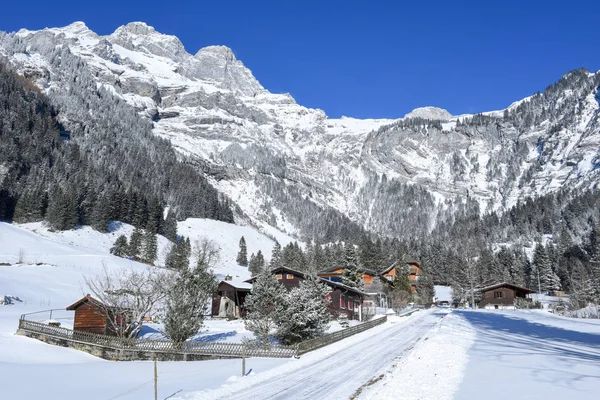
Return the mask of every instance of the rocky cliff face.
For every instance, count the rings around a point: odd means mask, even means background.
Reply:
[[[397,120],[361,120],[350,118],[331,119],[321,110],[302,107],[288,94],[274,94],[265,89],[228,47],[208,46],[191,56],[176,37],[162,34],[143,23],[135,22],[119,28],[112,35],[98,36],[80,22],[61,28],[0,34],[0,51],[19,72],[31,78],[44,90],[51,94],[59,70],[50,59],[58,47],[66,47],[81,58],[84,67],[92,71],[97,83],[134,106],[142,117],[153,120],[155,134],[169,139],[182,156],[204,168],[218,189],[229,196],[246,216],[266,229],[272,225],[290,234],[315,235],[309,222],[318,210],[333,209],[368,229],[389,235],[406,236],[415,230],[425,232],[442,216],[452,212],[468,199],[477,202],[481,210],[504,210],[525,196],[535,196],[568,185],[588,185],[597,181],[598,151],[600,144],[597,88],[600,84],[600,75],[578,70],[568,74],[543,93],[515,103],[506,109],[478,115],[451,116],[446,110],[432,107],[419,108]]]

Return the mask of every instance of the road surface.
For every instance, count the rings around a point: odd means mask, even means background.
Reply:
[[[423,338],[430,329],[447,313],[438,311],[422,311],[413,315],[407,323],[400,323],[374,336],[370,337],[358,345],[344,349],[328,358],[316,362],[306,367],[289,374],[285,374],[266,382],[262,382],[238,392],[228,395],[227,399],[344,399],[348,399],[363,385],[385,372],[393,363],[396,358],[400,357],[413,347],[418,340]]]

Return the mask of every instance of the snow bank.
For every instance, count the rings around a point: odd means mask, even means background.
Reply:
[[[395,365],[379,380],[364,389],[361,394],[360,399],[386,399],[398,398],[399,394],[408,399],[433,400],[452,399],[463,377],[468,359],[467,352],[474,340],[475,331],[462,317],[453,313],[448,313],[438,324],[423,337],[407,355],[399,359]]]

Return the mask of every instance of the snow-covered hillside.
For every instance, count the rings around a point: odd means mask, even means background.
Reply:
[[[0,37],[0,47],[16,70],[33,80],[48,93],[52,93],[62,68],[74,68],[57,63],[55,50],[66,47],[85,62],[82,67],[91,70],[98,87],[106,88],[132,105],[143,117],[153,120],[155,134],[169,139],[175,148],[210,176],[212,184],[233,200],[245,216],[263,229],[273,226],[292,235],[314,236],[313,210],[332,208],[367,229],[390,235],[403,235],[402,223],[411,224],[401,213],[415,205],[407,204],[413,198],[421,212],[431,214],[419,229],[431,228],[437,212],[448,207],[446,200],[461,202],[468,198],[480,202],[480,211],[504,209],[515,204],[519,198],[543,194],[571,184],[581,185],[597,180],[598,150],[600,143],[597,87],[600,83],[600,75],[578,70],[568,74],[554,89],[513,103],[506,109],[475,115],[452,116],[445,110],[433,107],[421,107],[397,120],[360,120],[352,118],[331,119],[321,110],[301,106],[288,94],[274,94],[265,89],[228,47],[211,46],[189,55],[177,37],[162,34],[144,23],[136,22],[120,27],[111,35],[99,36],[80,22],[65,27],[31,31],[25,29]],[[414,187],[422,188],[423,193],[415,196]]]

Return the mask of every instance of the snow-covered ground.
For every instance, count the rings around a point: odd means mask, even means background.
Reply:
[[[86,293],[84,276],[93,274],[105,266],[110,270],[124,267],[133,268],[148,268],[148,266],[110,255],[109,250],[117,235],[129,233],[132,228],[126,225],[119,226],[114,233],[101,234],[86,227],[66,232],[50,232],[40,224],[27,224],[21,227],[0,222],[0,263],[9,263],[13,265],[0,265],[0,296],[11,295],[20,299],[13,305],[0,306],[0,399],[80,399],[85,394],[86,399],[147,399],[153,396],[152,374],[154,366],[148,362],[109,362],[75,350],[45,344],[36,340],[15,335],[20,314],[43,310],[64,308]],[[215,388],[241,372],[241,362],[237,360],[215,360],[200,362],[159,362],[159,397],[164,398],[181,389]],[[194,238],[206,235],[217,243],[221,249],[224,260],[236,259],[227,243],[230,238],[236,238],[236,245],[241,235],[245,235],[251,250],[254,245],[266,252],[273,241],[248,228],[212,221],[197,220],[192,222]],[[241,321],[223,321],[209,320],[198,336],[198,340],[225,341],[237,341],[249,334]],[[247,368],[257,372],[265,371],[285,363],[289,360],[256,358],[247,360]],[[221,273],[232,273],[225,263],[218,267]],[[152,334],[153,328],[151,324],[145,330],[146,334]],[[69,322],[61,321],[65,327]],[[23,263],[18,265],[21,256]]]
[[[419,312],[409,317],[391,317],[387,323],[296,359],[247,359],[247,370],[252,370],[250,376],[241,378],[241,360],[218,360],[198,362],[159,362],[159,399],[181,390],[176,396],[189,399],[205,399],[225,397],[260,399],[272,395],[276,398],[291,398],[305,396],[312,398],[347,398],[352,395],[368,399],[396,398],[399,392],[406,399],[479,399],[484,392],[487,398],[504,398],[509,387],[517,398],[558,398],[597,399],[600,386],[600,320],[560,317],[545,311],[451,311],[447,308]],[[22,227],[0,222],[0,262],[13,265],[0,265],[0,296],[9,295],[20,298],[14,305],[0,305],[0,399],[80,399],[84,393],[87,399],[152,399],[152,362],[109,362],[72,349],[48,345],[32,339],[14,335],[20,314],[53,308],[64,308],[86,292],[83,277],[103,268],[150,268],[145,265],[107,254],[115,235],[94,233],[86,228],[60,233],[49,232],[41,225],[29,224]],[[244,234],[250,251],[268,251],[273,241],[248,228],[200,220],[184,222],[191,238],[207,235],[215,240],[229,261],[221,264],[221,273],[231,273],[239,238]],[[209,321],[195,339],[217,341],[238,341],[250,335],[241,321]],[[157,334],[157,326],[149,325],[144,331],[145,335]],[[329,330],[340,329],[334,322]]]
[[[465,377],[456,395],[455,399],[469,399],[478,398],[483,392],[488,399],[505,399],[509,390],[516,398],[539,399],[555,398],[584,400],[598,398],[600,387],[600,320],[582,320],[559,317],[544,311],[474,312],[458,312],[457,314],[468,322],[475,331],[475,340],[468,352],[469,361],[466,368]]]
[[[388,322],[316,351],[303,355],[299,360],[292,360],[276,369],[242,379],[238,379],[215,390],[205,390],[195,393],[183,394],[176,398],[189,400],[231,399],[347,399],[358,394],[361,387],[375,377],[387,370],[397,357],[401,357],[408,352],[416,342],[425,337],[447,311],[430,310],[418,312],[408,317],[389,317]],[[383,399],[388,397],[377,397]]]

